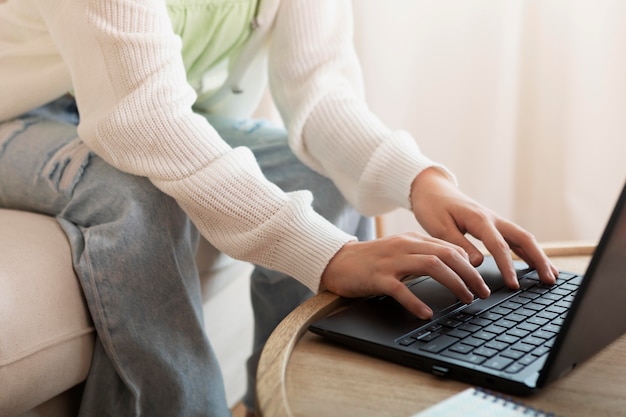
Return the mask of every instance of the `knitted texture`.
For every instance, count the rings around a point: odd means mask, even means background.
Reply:
[[[191,111],[197,94],[186,81],[180,38],[173,33],[165,3],[158,0],[10,0],[0,6],[0,90],[11,98],[0,102],[0,120],[8,120],[73,88],[80,113],[79,135],[84,142],[101,157],[120,170],[149,178],[159,188],[176,199],[209,242],[229,255],[290,274],[316,292],[320,277],[329,260],[348,241],[353,239],[317,215],[311,208],[311,194],[305,191],[286,194],[265,179],[249,150],[230,148],[204,118]],[[272,31],[268,62],[272,94],[288,129],[292,149],[308,166],[333,179],[347,199],[361,212],[372,215],[398,207],[409,207],[410,183],[421,170],[434,164],[422,154],[409,133],[391,131],[370,112],[364,101],[360,68],[352,42],[351,4],[349,0],[282,0],[275,18],[260,22]],[[266,8],[273,10],[278,0],[263,0],[259,14]]]

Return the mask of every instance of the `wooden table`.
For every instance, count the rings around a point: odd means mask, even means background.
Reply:
[[[410,416],[467,388],[466,384],[441,378],[359,353],[331,343],[305,330],[311,322],[337,309],[344,301],[331,293],[321,293],[302,305],[283,321],[270,338],[260,360],[257,383],[258,414],[266,417],[399,416]],[[626,337],[622,337],[564,378],[550,385],[538,394],[520,399],[529,405],[569,417],[626,416]],[[584,273],[594,245],[567,244],[545,246],[545,250],[559,269]]]

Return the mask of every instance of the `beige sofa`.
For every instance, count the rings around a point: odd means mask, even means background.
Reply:
[[[94,330],[77,280],[72,267],[68,242],[54,218],[32,213],[0,209],[0,417],[58,417],[75,416],[80,398],[80,385],[88,372],[94,338]],[[251,350],[252,338],[252,315],[248,289],[250,265],[227,258],[203,241],[199,250],[197,260],[201,275],[205,313],[207,330],[223,370],[228,402],[232,406],[242,397],[245,387],[245,361]]]

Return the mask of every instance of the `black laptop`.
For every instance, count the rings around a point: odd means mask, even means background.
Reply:
[[[493,293],[489,298],[476,300],[468,305],[459,302],[451,292],[430,277],[416,277],[407,282],[408,287],[433,309],[434,317],[428,321],[418,319],[390,297],[372,297],[352,302],[345,309],[311,324],[309,328],[312,332],[366,353],[441,376],[515,395],[528,395],[562,376],[621,336],[626,332],[626,189],[625,185],[585,274],[581,275],[562,270],[554,286],[542,285],[536,272],[517,263],[520,290],[509,290],[504,284],[493,259],[488,257],[478,269]]]

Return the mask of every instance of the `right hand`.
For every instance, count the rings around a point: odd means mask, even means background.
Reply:
[[[432,318],[433,311],[408,289],[402,281],[406,276],[413,275],[419,276],[426,275],[430,276],[449,289],[461,301],[470,304],[473,300],[475,295],[483,299],[490,295],[490,291],[480,275],[470,262],[468,255],[462,247],[415,232],[411,232],[364,242],[348,242],[336,253],[327,266],[321,278],[321,284],[330,291],[345,297],[363,297],[375,295],[389,295],[422,320]]]

